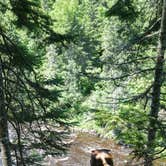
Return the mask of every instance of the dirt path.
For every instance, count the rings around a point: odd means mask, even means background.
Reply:
[[[67,155],[68,156],[66,156],[59,158],[51,158],[50,157],[48,166],[90,166],[90,156],[91,150],[99,148],[103,148],[110,149],[112,152],[113,157],[115,166],[125,166],[127,162],[129,159],[129,153],[132,151],[128,148],[123,146],[118,145],[113,141],[109,139],[103,139],[96,136],[92,134],[86,133],[79,133],[76,135],[75,133],[73,136],[73,140],[74,140]],[[155,166],[166,166],[166,162],[164,161],[157,161],[155,164]],[[127,165],[130,166],[130,164]]]

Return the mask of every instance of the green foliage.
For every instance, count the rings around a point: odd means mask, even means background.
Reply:
[[[108,129],[108,127],[110,131],[111,130],[113,117],[113,114],[107,110],[97,110],[95,111],[95,115],[94,119],[96,120],[96,124],[100,127],[102,127],[104,129]]]
[[[110,9],[106,12],[106,16],[118,16],[120,20],[125,21],[132,21],[136,20],[137,16],[138,16],[138,12],[135,5],[133,3],[135,2],[132,0],[127,0],[121,1],[123,0],[119,0],[110,8],[112,9]]]
[[[96,125],[107,132],[113,130],[116,137],[122,140],[126,143],[132,145],[135,150],[135,155],[147,157],[145,154],[149,154],[153,156],[151,149],[146,149],[148,142],[147,133],[149,126],[149,113],[151,106],[152,87],[153,85],[156,53],[156,49],[158,38],[157,36],[160,25],[161,4],[157,2],[151,2],[127,0],[128,1],[114,1],[110,2],[106,1],[101,3],[94,1],[90,3],[88,0],[87,6],[83,3],[81,3],[82,9],[86,9],[82,13],[87,16],[83,18],[79,16],[74,23],[79,23],[79,27],[83,22],[86,26],[81,29],[82,36],[88,36],[88,38],[81,37],[82,41],[85,41],[85,45],[88,50],[93,50],[90,55],[96,56],[94,58],[90,57],[83,67],[91,70],[81,70],[81,73],[85,74],[91,80],[95,82],[94,87],[88,97],[83,104],[97,111],[92,116],[91,122],[96,130],[93,119]],[[157,136],[153,148],[158,149],[165,139],[165,136],[160,131],[160,126],[163,126],[163,120],[160,125],[157,126]],[[82,82],[82,87],[87,87],[87,83]],[[103,15],[104,11],[109,18],[104,18]],[[89,48],[89,42],[95,45],[95,47],[91,46]],[[94,10],[94,16],[88,9]],[[89,40],[89,36],[91,36],[92,40]],[[109,10],[108,6],[112,6]],[[86,48],[84,52],[88,52]],[[87,113],[87,117],[89,117],[89,113]],[[91,28],[95,29],[92,32]],[[93,8],[91,5],[93,2]]]
[[[120,134],[116,136],[120,138],[123,140],[128,144],[130,144],[137,147],[143,147],[146,143],[146,133],[148,125],[148,117],[147,112],[146,112],[138,105],[125,105],[121,107],[119,113],[119,118],[121,119],[122,125],[120,122],[119,124],[122,128],[121,129],[121,133],[118,133]],[[118,122],[116,123],[118,124]]]
[[[7,113],[7,117],[6,121],[8,121],[10,125],[10,129],[12,132],[12,137],[11,146],[12,144],[11,153],[14,151],[20,155],[19,159],[16,155],[12,158],[21,165],[34,165],[36,161],[41,162],[36,154],[42,151],[40,158],[44,159],[45,156],[49,154],[55,155],[64,153],[66,149],[66,144],[61,142],[68,135],[68,127],[72,124],[67,121],[69,114],[67,113],[71,106],[65,101],[59,101],[61,91],[60,86],[63,82],[60,76],[55,75],[52,78],[44,79],[44,74],[40,71],[42,67],[47,43],[49,43],[57,41],[61,43],[68,38],[66,35],[58,34],[52,29],[53,21],[40,5],[41,1],[25,0],[21,1],[10,0],[12,1],[0,1],[0,17],[2,21],[0,25],[0,57],[2,65],[3,86],[3,90],[5,106],[5,112]],[[33,151],[35,151],[36,155],[33,155]],[[57,131],[61,129],[61,133]]]
[[[56,131],[47,129],[64,129],[77,121],[84,127],[97,130],[106,136],[112,135],[126,143],[132,145],[137,155],[141,156],[144,152],[151,153],[146,149],[147,143],[147,134],[149,118],[148,116],[150,108],[156,55],[156,47],[158,39],[157,33],[160,27],[161,4],[159,2],[139,0],[121,0],[115,1],[103,0],[99,1],[95,0],[47,0],[42,0],[38,1],[32,0],[11,0],[4,1],[0,0],[0,19],[2,20],[0,24],[0,54],[3,65],[4,91],[6,107],[8,114],[8,120],[17,132],[18,128],[21,135],[21,144],[24,156],[29,164],[33,165],[34,158],[40,159],[49,153],[53,155],[63,152],[66,146],[61,147],[60,140],[66,136],[63,132],[60,134]],[[156,139],[154,146],[157,152],[165,146],[164,121],[163,119],[157,122],[157,128]],[[162,109],[165,109],[165,83],[163,83],[161,98]],[[33,150],[27,155],[26,143]],[[44,153],[40,156],[37,155],[39,149],[43,149]],[[26,138],[24,130],[26,130],[30,136]],[[19,139],[15,136],[15,141],[18,146]],[[44,130],[40,129],[44,126]]]
[[[81,92],[84,96],[86,96],[90,94],[93,89],[94,91],[94,84],[91,82],[92,81],[87,78],[85,76],[84,78],[80,78],[78,85],[79,88]]]
[[[21,26],[25,26],[29,28],[30,29],[32,29],[36,27],[36,25],[40,25],[38,26],[43,27],[41,26],[42,24],[44,29],[45,27],[43,26],[46,26],[50,24],[49,21],[50,20],[48,16],[44,15],[39,7],[40,3],[40,1],[36,1],[22,0],[23,1],[15,0],[11,0],[10,3],[11,3],[12,11],[17,17],[16,24],[21,27]]]

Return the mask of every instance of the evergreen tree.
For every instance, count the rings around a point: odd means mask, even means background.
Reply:
[[[35,151],[43,149],[43,155],[47,155],[48,152],[53,155],[61,153],[66,149],[65,144],[60,140],[66,132],[60,132],[52,128],[52,121],[54,121],[56,128],[65,126],[65,120],[62,120],[67,117],[64,112],[71,105],[63,104],[52,104],[58,101],[59,94],[58,90],[51,91],[45,88],[47,83],[43,82],[40,75],[36,73],[37,67],[39,68],[41,63],[41,59],[44,49],[37,53],[34,52],[42,48],[40,45],[45,46],[46,41],[53,42],[62,42],[68,39],[67,35],[62,35],[55,32],[51,27],[52,21],[44,12],[40,5],[40,1],[33,1],[25,0],[21,1],[17,0],[12,0],[8,1],[0,1],[0,15],[1,19],[0,30],[0,44],[1,68],[0,72],[1,78],[0,99],[1,103],[0,118],[0,134],[2,161],[4,166],[9,166],[14,164],[19,165],[34,165],[34,156],[32,155]],[[12,142],[9,138],[9,129],[8,124],[12,125]],[[14,155],[16,163],[11,160],[11,154],[15,153]],[[37,36],[40,41],[37,41]],[[39,34],[42,36],[39,38]],[[60,84],[57,81],[56,84]]]
[[[159,37],[160,45],[164,45],[164,40],[162,29],[164,24],[161,20],[161,7],[165,5],[160,2],[152,2],[141,4],[143,2],[135,1],[123,1],[125,2],[118,1],[106,14],[109,16],[118,16],[120,19],[121,28],[118,27],[116,31],[120,38],[119,44],[115,50],[117,56],[110,56],[113,73],[111,77],[106,79],[114,82],[116,86],[121,86],[121,91],[122,97],[115,98],[111,97],[113,102],[121,103],[121,105],[128,105],[127,111],[125,111],[125,107],[122,107],[120,113],[120,117],[126,124],[126,128],[122,122],[124,128],[119,134],[119,136],[134,145],[136,155],[140,157],[144,157],[145,161],[144,165],[151,166],[153,160],[161,155],[165,148],[164,142],[166,138],[164,132],[164,121],[158,122],[160,121],[158,116],[161,109],[161,89],[164,89],[163,76],[162,72],[163,68],[163,55],[164,50],[159,45],[159,51],[156,62],[156,48],[157,43],[156,41],[159,30],[162,32]],[[156,11],[151,15],[151,10]],[[123,15],[124,11],[127,16]],[[162,25],[160,27],[160,20]],[[158,64],[160,58],[160,65]],[[137,108],[142,110],[141,112]],[[138,15],[134,13],[139,13]]]
[[[150,150],[150,155],[147,156],[145,166],[152,166],[153,156],[155,153],[155,141],[157,133],[158,119],[159,112],[160,108],[160,98],[161,90],[163,79],[163,75],[164,61],[165,57],[164,57],[166,45],[166,36],[163,34],[166,34],[166,2],[165,0],[163,1],[162,10],[161,22],[159,38],[158,53],[156,65],[155,70],[153,87],[152,94],[152,98],[151,107],[149,115],[149,120],[148,137],[147,148],[149,152]]]

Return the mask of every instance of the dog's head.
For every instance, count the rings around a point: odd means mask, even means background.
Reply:
[[[92,150],[91,153],[91,166],[113,166],[113,158],[110,150],[106,149],[95,149],[97,150]]]

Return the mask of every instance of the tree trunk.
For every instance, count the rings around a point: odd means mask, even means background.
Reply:
[[[5,166],[12,166],[10,150],[9,143],[8,124],[7,126],[7,113],[5,111],[4,99],[3,86],[3,79],[2,66],[2,62],[0,58],[0,147],[1,151],[2,165]]]
[[[21,143],[21,135],[20,126],[18,122],[17,126],[17,130],[16,128],[18,142],[18,146],[20,157],[20,162],[19,166],[26,166],[23,155],[23,151]]]
[[[157,125],[156,123],[158,119],[158,115],[160,107],[160,94],[163,78],[163,73],[164,59],[164,55],[166,47],[166,0],[163,0],[163,4],[162,15],[160,32],[158,50],[158,54],[155,71],[153,88],[152,95],[152,99],[151,108],[149,116],[149,122],[148,137],[148,141],[147,145],[148,153],[146,157],[145,158],[145,166],[152,166],[154,150],[155,150],[154,143],[156,136],[157,129]]]

